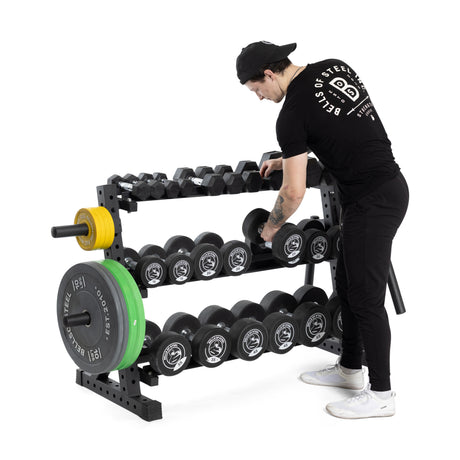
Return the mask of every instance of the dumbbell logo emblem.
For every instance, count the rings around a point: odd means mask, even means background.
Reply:
[[[263,344],[263,336],[259,329],[250,329],[245,335],[243,341],[243,348],[245,352],[250,357],[257,355],[261,352]]]
[[[159,283],[163,278],[163,266],[158,263],[154,262],[154,263],[149,264],[145,271],[145,275],[149,285],[153,286]]]
[[[220,362],[222,358],[225,354],[227,349],[227,343],[225,339],[222,335],[215,335],[209,339],[206,344],[205,351],[205,358],[208,363],[214,364]]]
[[[310,340],[313,344],[314,343],[321,340],[325,334],[327,325],[327,320],[324,314],[319,312],[311,316],[308,320],[305,327],[305,331],[307,336]]]
[[[287,348],[291,347],[293,340],[295,332],[292,324],[288,322],[284,322],[276,329],[275,336],[275,341],[276,345],[279,350],[284,350]]]
[[[292,236],[287,239],[284,245],[284,251],[288,259],[293,259],[298,256],[300,252],[300,248],[302,247],[302,239],[300,235],[298,234],[293,234]]]
[[[182,282],[186,281],[189,277],[191,269],[190,265],[187,261],[181,260],[180,260],[174,265],[173,269],[174,279],[178,282]]]
[[[318,260],[322,260],[327,252],[328,248],[328,244],[327,239],[322,236],[317,236],[319,237],[314,238],[311,245],[311,250],[313,259]]]
[[[247,260],[248,256],[246,251],[242,247],[237,247],[231,252],[228,258],[228,262],[230,266],[230,268],[233,273],[237,273],[245,269],[247,264]]]
[[[176,371],[180,369],[184,364],[187,359],[187,354],[185,349],[183,345],[178,342],[174,342],[169,345],[164,351],[162,357],[162,361],[164,366],[172,371]]]
[[[213,251],[206,252],[200,257],[199,262],[200,271],[202,272],[203,276],[207,276],[206,277],[214,275],[219,262],[217,254]]]

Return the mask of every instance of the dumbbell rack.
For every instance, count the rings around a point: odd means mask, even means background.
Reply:
[[[77,368],[76,383],[113,402],[147,421],[152,421],[162,418],[161,402],[147,398],[141,393],[140,382],[150,386],[158,386],[158,376],[150,365],[140,366],[148,361],[144,358],[137,361],[127,369],[119,370],[119,382],[109,378],[109,373],[99,374],[90,374]],[[129,212],[137,212],[137,202],[132,200],[123,194],[119,197],[117,186],[113,184],[97,186],[98,205],[104,207],[110,211],[115,225],[115,238],[111,247],[104,251],[104,258],[114,260],[125,265],[120,214],[120,209]],[[320,189],[325,224],[330,227],[340,224],[340,206],[337,187],[333,179],[313,157],[309,162],[309,173],[307,177],[307,187]],[[273,257],[270,250],[263,250],[246,241],[253,250],[253,259],[247,273],[278,268],[282,268]],[[397,314],[405,313],[405,309],[393,268],[390,263],[390,273],[388,283],[394,306]],[[333,338],[328,338],[318,347],[338,355],[342,352],[340,340]],[[313,284],[315,265],[306,263],[305,284]],[[329,260],[333,289],[337,288],[335,284],[336,259]],[[140,291],[143,298],[147,297],[147,289],[139,286]],[[191,361],[187,369],[201,366]],[[237,359],[231,356],[227,360]],[[223,273],[219,276],[228,276]]]

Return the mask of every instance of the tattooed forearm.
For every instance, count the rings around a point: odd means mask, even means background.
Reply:
[[[285,200],[284,199],[281,194],[279,194],[274,207],[272,211],[269,216],[269,220],[271,224],[275,226],[279,226],[283,224],[284,223],[286,218],[283,210],[283,206],[282,206]]]

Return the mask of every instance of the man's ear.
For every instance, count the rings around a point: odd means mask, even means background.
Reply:
[[[275,75],[272,70],[266,69],[264,72],[265,77],[267,78],[267,77],[271,80],[273,80]]]

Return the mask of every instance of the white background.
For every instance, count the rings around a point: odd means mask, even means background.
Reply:
[[[1,345],[3,364],[1,379],[2,449],[15,448],[11,459],[42,453],[69,459],[90,455],[170,458],[331,457],[350,459],[366,455],[376,459],[421,454],[445,459],[454,447],[454,424],[448,417],[458,410],[456,335],[459,321],[458,260],[457,173],[459,104],[458,26],[453,1],[286,1],[245,2],[177,1],[15,1],[3,1],[0,8],[0,132],[2,171],[2,243],[3,255]],[[228,163],[235,167],[239,160],[258,160],[263,152],[278,149],[274,127],[280,105],[259,100],[236,80],[235,58],[246,44],[257,40],[299,44],[291,59],[298,65],[333,57],[345,60],[361,75],[392,142],[394,154],[411,188],[409,212],[395,240],[392,259],[408,311],[397,317],[388,294],[387,303],[392,329],[392,383],[397,395],[397,415],[391,418],[349,421],[334,418],[325,412],[324,405],[350,393],[336,389],[307,386],[296,379],[299,373],[335,362],[335,356],[320,350],[298,347],[286,356],[266,355],[252,363],[235,360],[216,369],[194,369],[172,378],[161,378],[159,387],[141,386],[146,395],[163,403],[163,420],[148,423],[75,384],[75,366],[62,345],[55,314],[57,289],[64,271],[78,262],[102,259],[102,252],[86,253],[71,239],[52,240],[50,227],[71,223],[78,208],[97,206],[95,188],[113,174],[162,171],[172,176],[177,167]],[[226,240],[241,237],[241,220],[251,208],[272,206],[277,195],[269,193],[140,204],[138,214],[122,214],[124,244],[138,249],[146,243],[163,244],[170,236],[181,233],[193,237],[205,230],[217,231]],[[272,288],[292,292],[303,283],[304,270],[300,267],[154,290],[144,302],[147,318],[162,324],[176,310],[197,314],[210,303],[230,307],[239,299],[259,299]],[[310,190],[293,221],[321,212],[318,191]],[[331,294],[328,264],[318,266],[315,283]]]

